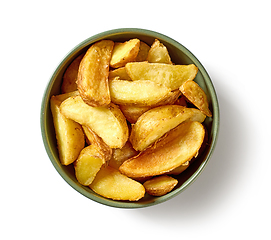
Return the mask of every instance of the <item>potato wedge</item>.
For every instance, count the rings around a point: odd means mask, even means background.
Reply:
[[[162,85],[159,85],[152,81],[146,80],[130,81],[113,79],[109,81],[109,86],[111,97],[112,102],[116,104],[124,105],[128,105],[133,104],[139,106],[149,106],[154,105],[165,99],[172,94],[169,88]]]
[[[134,105],[119,105],[120,109],[123,113],[128,122],[132,123],[132,124],[136,123],[136,122],[141,115],[152,108],[152,106],[144,106],[142,107]]]
[[[186,82],[180,86],[180,90],[187,99],[199,109],[206,115],[209,117],[212,117],[212,114],[210,110],[209,111],[209,106],[207,97],[205,93],[202,89],[196,82],[192,81],[188,81]]]
[[[152,144],[166,133],[180,124],[185,121],[191,120],[200,122],[204,121],[206,116],[199,110],[194,108],[187,108],[182,106],[176,105],[166,105],[164,106],[157,107],[149,110],[140,116],[137,121],[132,127],[130,138],[130,142],[131,142],[135,150],[140,151],[145,149]]]
[[[198,152],[204,139],[205,131],[203,126],[200,122],[190,121],[181,124],[177,127],[168,132],[165,136],[161,138],[150,147],[143,151],[138,155],[132,158],[127,160],[121,165],[119,169],[121,173],[131,178],[154,176],[163,174],[172,170],[178,167],[184,163],[192,159]]]
[[[65,117],[60,111],[60,106],[62,101],[59,99],[63,98],[64,93],[61,97],[56,96],[52,96],[50,102],[53,119],[55,130],[60,161],[62,165],[68,165],[74,162],[78,158],[80,151],[84,148],[85,144],[85,140],[83,131],[81,125],[77,123],[72,120]]]
[[[167,174],[172,175],[178,175],[184,171],[189,167],[190,163],[190,161],[188,161],[184,163],[178,167],[168,172]]]
[[[169,54],[167,49],[165,45],[164,45],[157,39],[155,39],[148,53],[147,61],[151,63],[159,63],[172,64],[172,62]]]
[[[181,93],[179,90],[173,90],[168,96],[168,97],[160,101],[156,104],[151,106],[146,106],[128,105],[119,105],[120,108],[126,118],[130,123],[134,124],[138,119],[141,115],[152,108],[164,105],[168,105],[173,104],[177,101]]]
[[[123,147],[126,142],[128,138],[128,128],[126,120],[121,111],[116,105],[112,103],[106,107],[93,107],[85,103],[79,95],[75,97],[71,97],[67,99],[61,104],[60,109],[61,113],[68,118],[73,120],[93,130],[98,136],[102,138],[107,145],[112,148],[119,148]]]
[[[84,101],[91,106],[105,106],[109,104],[111,100],[110,97],[108,82],[109,68],[109,64],[113,50],[114,42],[110,40],[102,40],[93,44],[88,50],[81,61],[78,72],[77,83],[77,87],[81,97]]]
[[[129,141],[127,141],[125,145],[121,148],[118,148],[112,149],[112,157],[109,162],[108,165],[116,169],[119,169],[120,165],[125,161],[130,158],[136,156],[139,152],[134,149]]]
[[[110,71],[109,74],[109,80],[111,80],[117,78],[124,80],[131,80],[129,76],[126,71],[125,67],[120,67],[122,68],[118,68]]]
[[[99,148],[95,145],[89,145],[82,150],[78,158],[74,163],[75,173],[76,178],[81,185],[87,186],[91,184],[99,170],[100,170],[102,166],[106,161],[105,156],[100,152]]]
[[[144,42],[142,41],[140,41],[140,45],[138,54],[135,61],[138,62],[147,61],[148,53],[150,49],[150,46]]]
[[[83,130],[85,134],[87,143],[90,145],[94,145],[100,153],[100,154],[104,156],[105,161],[109,161],[111,159],[112,155],[112,149],[104,142],[102,138],[97,135],[91,128],[84,126],[82,126]]]
[[[145,189],[142,184],[134,180],[133,180],[122,174],[117,170],[109,166],[105,167],[102,167],[89,187],[95,192],[101,196],[115,200],[122,200],[137,201],[142,198],[145,194]]]
[[[177,185],[178,181],[178,180],[169,176],[165,175],[161,176],[155,177],[145,182],[143,185],[145,187],[145,191],[149,194],[155,196],[162,196],[173,190],[173,188]]]
[[[64,93],[72,92],[77,90],[77,78],[79,66],[84,54],[81,54],[73,60],[66,70],[63,77],[63,81],[61,87],[61,92]]]
[[[115,43],[112,55],[112,57],[110,61],[110,67],[115,68],[117,68],[125,66],[126,63],[130,62],[135,61],[136,58],[138,54],[140,46],[140,40],[138,39],[132,39],[123,43],[117,42]]]
[[[189,80],[193,80],[198,72],[198,68],[194,64],[186,65],[175,65],[159,63],[137,62],[133,62],[131,63],[127,63],[125,67],[128,74],[133,81],[138,80],[150,80],[155,82],[159,84],[162,84],[172,90],[178,89],[183,83]]]

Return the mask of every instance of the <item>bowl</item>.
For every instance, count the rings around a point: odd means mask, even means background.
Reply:
[[[130,28],[116,29],[103,32],[89,38],[80,43],[71,50],[63,59],[57,67],[51,77],[45,90],[42,101],[40,120],[42,137],[46,151],[54,167],[64,180],[74,189],[86,197],[101,204],[113,207],[122,208],[140,208],[155,205],[166,201],[176,196],[182,192],[196,180],[206,166],[210,159],[215,147],[218,135],[219,125],[219,107],[216,93],[212,82],[206,70],[197,58],[186,48],[178,42],[160,33],[144,29]],[[206,148],[199,158],[191,164],[188,169],[178,176],[176,176],[178,183],[174,190],[164,196],[154,197],[146,194],[145,197],[136,202],[122,201],[117,201],[105,198],[95,193],[88,187],[83,186],[76,181],[73,165],[65,166],[61,165],[58,155],[57,145],[52,116],[50,108],[50,96],[59,94],[63,75],[65,70],[74,59],[89,48],[94,42],[104,39],[109,39],[115,41],[125,41],[132,38],[138,38],[148,44],[151,45],[155,39],[159,39],[167,48],[172,60],[176,64],[195,64],[198,68],[198,74],[194,80],[198,83],[205,92],[208,98],[210,110],[214,113],[212,118],[207,117],[204,123],[208,133],[208,143]]]

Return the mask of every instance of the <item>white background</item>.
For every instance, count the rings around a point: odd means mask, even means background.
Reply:
[[[0,6],[1,42],[0,46],[1,72],[1,92],[0,96],[1,112],[1,168],[0,181],[1,187],[0,218],[1,222],[0,239],[90,239],[96,237],[104,239],[169,239],[176,237],[183,239],[249,239],[271,239],[270,226],[271,203],[270,186],[271,181],[270,134],[270,57],[271,53],[270,14],[270,1],[240,1],[236,0],[220,1],[139,1],[32,1],[6,1]],[[105,206],[92,201],[73,190],[58,174],[51,163],[44,149],[40,129],[40,109],[43,93],[52,73],[57,65],[72,48],[89,37],[103,31],[123,27],[144,28],[162,33],[178,41],[190,50],[204,65],[211,77],[218,95],[221,117],[219,138],[214,154],[200,177],[186,190],[170,201],[151,207],[140,209],[121,209]]]

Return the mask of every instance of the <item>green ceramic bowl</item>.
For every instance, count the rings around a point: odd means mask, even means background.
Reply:
[[[109,206],[121,208],[140,208],[158,204],[166,201],[174,197],[183,191],[196,180],[207,164],[214,150],[218,135],[219,123],[219,106],[215,90],[211,80],[206,70],[196,57],[187,49],[182,45],[176,41],[162,34],[153,31],[142,29],[125,28],[123,29],[116,29],[100,33],[89,38],[79,44],[67,54],[57,67],[50,79],[44,94],[42,101],[40,121],[41,125],[41,131],[45,147],[49,157],[56,170],[69,185],[84,196],[99,203]],[[176,64],[195,64],[199,70],[195,80],[204,90],[208,97],[210,108],[213,114],[213,118],[207,118],[204,123],[207,129],[209,137],[207,147],[201,157],[191,164],[189,168],[177,177],[178,181],[178,185],[169,193],[160,197],[154,197],[147,195],[137,202],[119,201],[114,201],[103,197],[93,192],[90,188],[80,185],[76,180],[74,172],[73,165],[67,166],[62,166],[59,160],[55,135],[51,111],[49,102],[52,95],[59,94],[63,75],[65,70],[74,59],[88,48],[93,43],[99,40],[108,39],[115,41],[124,41],[133,38],[137,38],[151,45],[155,38],[159,39],[167,47],[173,62]]]

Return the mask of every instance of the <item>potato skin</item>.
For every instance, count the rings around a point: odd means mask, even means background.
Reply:
[[[160,175],[170,171],[176,168],[186,162],[191,160],[195,156],[196,156],[202,144],[204,137],[205,133],[205,129],[201,123],[192,121],[188,121],[181,124],[177,127],[168,132],[168,133],[157,141],[150,147],[141,152],[140,154],[126,161],[121,165],[119,169],[121,173],[125,174],[126,176],[134,178]]]
[[[78,72],[77,83],[77,87],[80,94],[84,102],[94,107],[101,106],[105,106],[109,104],[111,100],[110,96],[108,83],[109,67],[109,63],[111,58],[114,42],[110,40],[101,40],[101,41],[94,43],[88,50],[81,61]]]

